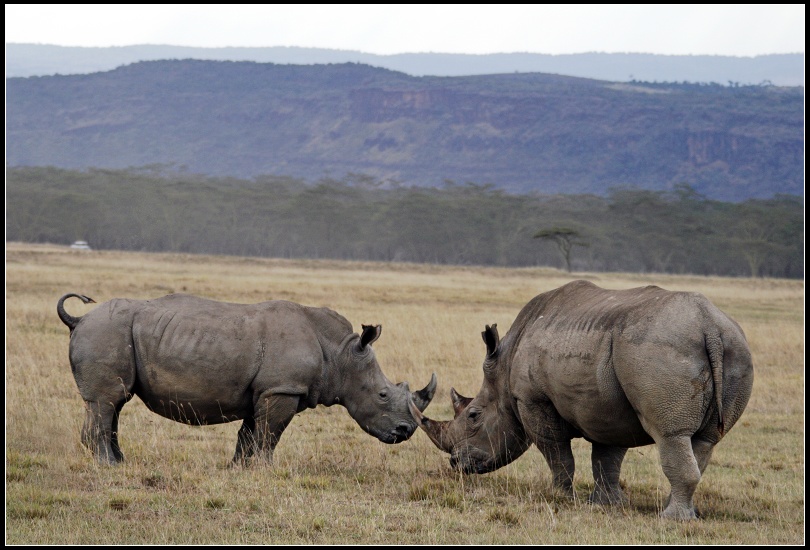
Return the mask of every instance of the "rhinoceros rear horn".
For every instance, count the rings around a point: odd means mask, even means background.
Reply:
[[[487,349],[487,356],[490,357],[494,355],[497,350],[497,347],[499,343],[499,335],[497,329],[497,324],[486,325],[485,331],[482,332],[482,337],[486,345]]]
[[[380,337],[381,333],[381,325],[372,326],[370,325],[362,325],[362,333],[360,339],[360,348],[361,350],[372,344],[374,342]]]
[[[421,411],[425,410],[434,396],[437,385],[437,378],[435,373],[433,373],[430,381],[426,387],[420,390],[411,393],[413,404]]]
[[[449,422],[445,421],[434,421],[424,416],[412,400],[409,400],[409,409],[418,426],[422,428],[434,444],[441,450],[449,453],[453,448],[444,436],[445,429]]]

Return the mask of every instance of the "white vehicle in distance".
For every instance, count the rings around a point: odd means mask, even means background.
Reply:
[[[70,245],[71,250],[72,249],[85,250],[91,250],[91,248],[86,241],[75,241],[74,243]]]

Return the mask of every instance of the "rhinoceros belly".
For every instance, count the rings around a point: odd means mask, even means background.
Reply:
[[[586,403],[582,401],[575,403],[568,401],[558,401],[557,409],[561,416],[576,428],[587,441],[629,448],[651,444],[655,441],[646,433],[637,415],[625,400],[613,399],[593,399]]]
[[[190,373],[190,369],[173,369],[171,365],[146,364],[140,369],[134,391],[149,408],[156,413],[176,421],[191,424],[216,424],[242,419],[252,411],[252,396],[246,384],[239,383],[238,379],[220,379],[203,369]]]
[[[571,331],[561,334],[548,332],[526,344],[519,355],[521,365],[516,368],[516,393],[524,400],[550,401],[559,416],[587,440],[622,447],[634,447],[654,443],[653,439],[645,431],[636,413],[620,385],[613,368],[609,342],[606,333],[582,331]]]
[[[252,395],[250,386],[261,364],[254,345],[256,338],[243,324],[236,326],[226,317],[201,319],[199,315],[165,314],[148,323],[142,322],[133,328],[137,374],[135,392],[152,411],[174,420],[191,424],[215,424],[243,418],[252,411]]]

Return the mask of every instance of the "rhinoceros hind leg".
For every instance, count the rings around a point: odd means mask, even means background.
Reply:
[[[605,505],[626,504],[627,499],[622,490],[619,483],[621,467],[627,448],[604,445],[597,443],[592,444],[592,470],[595,483],[594,489],[588,499],[590,503]]]
[[[117,407],[113,418],[111,436],[111,448],[115,457],[119,463],[124,461],[124,456],[120,448],[118,438],[118,428],[120,412],[123,407],[123,403]]]
[[[661,514],[663,518],[679,520],[691,520],[697,518],[693,500],[693,496],[701,477],[701,469],[692,448],[692,442],[689,436],[679,436],[675,437],[665,437],[657,441],[663,471],[671,486],[671,493]],[[708,463],[708,457],[704,462]]]
[[[108,402],[86,401],[86,415],[81,434],[82,443],[92,452],[96,460],[102,464],[117,464],[123,460],[123,455],[119,449],[117,435],[118,413],[123,404],[116,406]]]
[[[255,438],[256,458],[271,465],[274,450],[284,430],[292,420],[297,411],[300,396],[296,395],[275,394],[261,395],[257,403],[255,411]]]
[[[693,438],[691,443],[694,455],[698,464],[701,475],[704,473],[712,455],[715,444],[705,440],[697,438]]]

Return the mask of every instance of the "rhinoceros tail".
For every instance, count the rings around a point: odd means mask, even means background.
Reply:
[[[72,293],[68,293],[60,298],[57,304],[57,313],[64,324],[68,326],[71,332],[82,318],[72,316],[66,312],[63,305],[65,300],[71,297],[76,297],[82,300],[84,304],[95,303],[93,299],[83,295]]]
[[[714,393],[718,415],[718,428],[721,435],[724,434],[723,397],[723,358],[724,352],[722,340],[718,331],[716,330],[705,333],[705,344],[710,364],[714,387]]]

